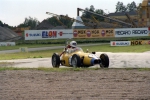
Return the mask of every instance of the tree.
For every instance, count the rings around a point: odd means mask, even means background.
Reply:
[[[104,15],[104,11],[101,9],[97,9],[96,8],[95,13],[99,14]]]
[[[0,26],[2,26],[3,28],[4,25],[2,21],[0,19]]]
[[[116,7],[116,12],[120,12],[120,2],[118,0]]]
[[[91,4],[89,11],[94,12],[95,10],[94,6],[92,5]]]
[[[127,10],[128,12],[132,11],[136,11],[137,9],[136,3],[133,1],[130,5],[130,2],[127,6]]]
[[[73,21],[71,20],[65,19],[67,18],[61,18],[61,16],[59,20],[65,25],[69,28],[71,28],[73,23]],[[67,14],[64,16],[69,17]]]
[[[50,24],[54,26],[60,26],[60,24],[57,20],[56,18],[58,17],[53,16],[47,19]]]
[[[137,9],[136,3],[133,1],[131,4],[131,11],[136,11]]]
[[[86,18],[90,18],[91,14],[85,11],[82,13],[82,17]],[[89,11],[89,8],[85,8],[85,10]]]
[[[132,2],[127,4],[127,6],[126,6],[121,2],[117,2],[116,8],[116,12],[125,12],[136,11],[137,9],[136,3],[134,1]]]
[[[93,5],[91,5],[90,8],[85,8],[85,10],[87,10],[82,13],[82,17],[89,19],[91,18],[91,13],[87,12],[88,11],[95,12],[95,9]]]
[[[85,11],[82,13],[82,17],[85,18],[89,19],[93,19],[92,16],[93,15],[97,20],[102,21],[104,20],[104,18],[99,16],[95,16],[95,15],[88,12],[87,11],[95,12],[96,13],[102,15],[104,15],[105,12],[101,9],[95,9],[93,5],[91,5],[90,8],[85,8],[85,10],[88,10],[86,11]],[[86,19],[85,22],[87,22]]]
[[[116,12],[125,12],[127,9],[125,5],[121,2],[118,2],[116,6]]]
[[[106,14],[105,13],[102,9],[97,9],[96,8],[95,13],[102,15]],[[95,18],[100,21],[104,21],[104,18],[99,16],[96,16]]]
[[[4,23],[0,20],[0,26],[2,27],[13,28],[13,26],[9,26],[8,24]]]
[[[53,16],[47,19],[50,24],[54,26],[62,26],[63,23],[66,27],[71,28],[73,22],[70,20],[69,20],[66,18],[59,16],[60,17],[56,16]],[[68,16],[67,14],[66,16]],[[62,24],[61,25],[61,23],[62,23]]]
[[[29,27],[30,25],[30,29],[34,29],[40,22],[35,18],[33,18],[29,16],[29,18],[25,18],[25,21],[19,25],[17,26],[20,27]]]

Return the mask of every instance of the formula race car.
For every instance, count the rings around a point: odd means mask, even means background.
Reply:
[[[78,67],[86,67],[95,66],[93,65],[99,64],[101,68],[108,68],[109,66],[109,58],[106,53],[105,55],[104,53],[102,54],[98,57],[95,52],[90,53],[84,52],[80,47],[79,49],[73,52],[69,52],[68,50],[65,50],[62,55],[57,54],[59,53],[54,53],[52,56],[52,66],[55,68],[59,68],[60,65],[65,66],[77,68]]]

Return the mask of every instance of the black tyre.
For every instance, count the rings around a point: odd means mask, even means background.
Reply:
[[[81,65],[81,59],[79,55],[75,54],[74,54],[71,59],[71,65],[75,68],[82,66]]]
[[[52,56],[52,61],[51,59],[52,65],[54,68],[59,68],[60,64],[60,56],[56,53],[55,52]]]
[[[101,54],[100,57],[101,61],[100,66],[102,68],[108,68],[109,66],[109,58],[107,54]]]

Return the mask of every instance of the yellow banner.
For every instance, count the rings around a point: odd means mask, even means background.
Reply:
[[[73,38],[105,38],[114,37],[115,36],[114,32],[115,34],[114,29],[75,29],[77,30],[73,30]]]
[[[88,29],[87,31],[86,29],[87,37],[88,38],[99,38],[100,36],[100,30],[98,29]]]
[[[114,29],[100,29],[101,37],[102,38],[115,37],[115,34]]]
[[[78,30],[73,30],[73,38],[86,38],[86,30],[84,29],[76,29]]]
[[[132,42],[131,40],[131,45],[150,45],[150,40],[133,40]]]

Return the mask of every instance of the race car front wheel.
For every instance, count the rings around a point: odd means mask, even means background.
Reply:
[[[101,61],[100,66],[102,68],[108,68],[109,66],[109,58],[107,54],[101,54],[100,57]]]
[[[55,52],[52,56],[52,61],[51,59],[52,65],[54,68],[59,68],[60,64],[60,56],[56,53]]]
[[[81,59],[79,55],[75,54],[72,56],[71,63],[71,65],[75,68],[82,66],[81,65]]]

